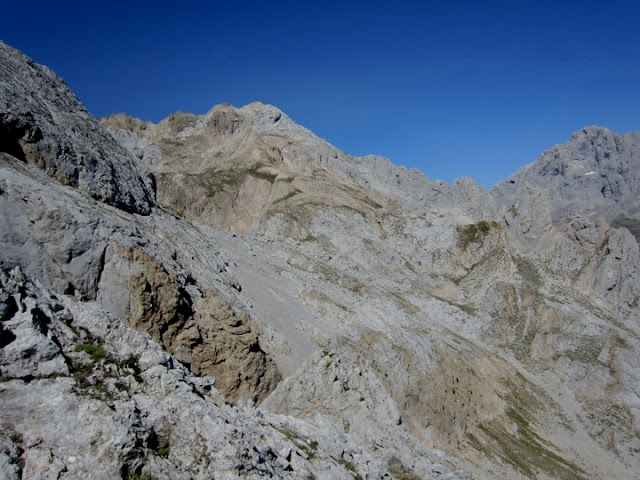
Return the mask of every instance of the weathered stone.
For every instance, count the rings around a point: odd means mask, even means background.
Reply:
[[[236,313],[213,289],[203,293],[191,287],[194,296],[188,292],[189,286],[181,283],[175,274],[168,273],[158,260],[142,250],[116,245],[104,272],[99,299],[108,306],[113,314],[124,319],[132,327],[148,333],[196,375],[204,375],[216,378],[216,386],[226,397],[235,402],[242,398],[259,402],[273,389],[281,378],[278,368],[260,347],[258,334],[248,315]]]
[[[0,152],[5,152],[17,160],[36,165],[61,183],[76,187],[95,198],[133,213],[148,214],[154,203],[153,178],[143,166],[137,165],[128,153],[86,110],[62,81],[48,68],[37,64],[20,52],[0,42]]]

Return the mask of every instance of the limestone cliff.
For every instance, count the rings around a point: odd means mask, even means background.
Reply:
[[[85,109],[61,80],[46,67],[36,64],[21,53],[0,42],[0,152],[5,152],[21,161],[38,166],[53,178],[64,184],[76,187],[95,198],[133,213],[148,214],[154,203],[154,189],[153,178],[143,166],[135,163],[125,150],[113,139]]]

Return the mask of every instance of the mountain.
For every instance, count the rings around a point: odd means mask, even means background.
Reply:
[[[616,134],[603,127],[589,127],[573,134],[568,144],[556,146],[544,153],[533,163],[520,169],[511,178],[496,185],[492,190],[493,195],[504,200],[516,198],[519,190],[527,183],[543,191],[553,206],[552,216],[560,221],[566,221],[577,215],[586,216],[593,219],[601,217],[614,226],[622,226],[628,228],[638,239],[640,215],[637,201],[640,190],[640,133]]]
[[[636,237],[638,136],[589,127],[488,192],[466,178],[448,185],[375,156],[351,157],[328,144],[272,106],[256,103],[240,108],[219,104],[201,117],[179,112],[156,124],[120,114],[95,121],[55,74],[1,43],[0,122],[0,426],[0,467],[5,478],[436,478],[636,478],[640,467],[638,299],[640,254]]]

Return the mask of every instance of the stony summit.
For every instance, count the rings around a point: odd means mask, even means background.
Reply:
[[[305,479],[633,479],[640,473],[640,133],[618,134],[601,127],[587,127],[545,153],[488,192],[466,177],[448,185],[375,156],[353,157],[328,144],[272,106],[256,103],[240,108],[219,104],[201,117],[179,112],[156,124],[120,114],[95,120],[53,71],[0,42],[0,477],[8,479],[212,479],[258,478]]]

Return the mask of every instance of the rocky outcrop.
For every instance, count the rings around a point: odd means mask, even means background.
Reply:
[[[0,471],[5,479],[66,477],[75,478],[262,478],[353,478],[351,473],[324,451],[328,447],[306,437],[315,428],[300,421],[292,425],[276,417],[268,417],[249,407],[237,409],[229,406],[208,377],[194,378],[147,335],[131,329],[102,311],[98,304],[78,302],[69,297],[59,298],[35,284],[17,268],[9,272],[0,269],[0,293],[3,309],[0,360],[2,380],[0,384]]]
[[[337,150],[294,122],[276,108],[259,104],[252,104],[240,109],[220,104],[201,117],[181,113],[173,115],[156,125],[135,120],[121,114],[101,120],[133,154],[147,161],[157,177],[159,201],[165,207],[199,225],[209,225],[238,233],[263,230],[269,219],[285,212],[288,222],[287,230],[303,236],[317,208],[349,209],[373,217],[375,210],[381,207],[372,196],[357,185],[326,168],[326,157],[339,154]]]
[[[238,233],[264,233],[278,223],[284,235],[304,238],[314,217],[325,209],[357,212],[375,226],[385,213],[399,207],[405,211],[427,207],[444,211],[455,209],[471,218],[481,219],[492,215],[496,208],[492,196],[469,179],[458,179],[452,186],[440,181],[431,182],[419,171],[397,167],[384,158],[372,156],[357,158],[345,154],[299,125],[273,106],[255,103],[240,109],[227,104],[219,105],[200,117],[178,112],[157,124],[133,119],[122,113],[100,120],[132,154],[145,161],[157,177],[159,203],[197,224],[209,225]]]
[[[149,214],[154,203],[155,189],[153,178],[144,166],[136,164],[133,159],[87,111],[61,80],[48,68],[37,64],[20,52],[0,42],[0,151],[5,153],[20,161],[38,166],[51,177],[64,184],[76,187],[94,198],[132,213]]]
[[[28,274],[33,276],[55,291],[89,299],[95,298],[97,286],[102,268],[107,239],[116,227],[106,216],[100,218],[95,215],[96,211],[78,191],[61,188],[51,188],[50,180],[42,171],[31,165],[24,165],[5,153],[0,153],[0,245],[3,252],[2,264],[9,269],[19,266]],[[70,203],[77,208],[69,208]]]
[[[225,300],[214,290],[200,292],[193,279],[179,280],[175,274],[168,273],[159,261],[143,251],[128,247],[116,246],[116,255],[106,267],[106,275],[119,278],[128,285],[122,289],[126,297],[119,296],[118,300],[124,308],[117,313],[133,328],[146,332],[195,374],[216,378],[216,388],[230,400],[236,403],[241,398],[259,402],[277,385],[281,378],[277,367],[261,348],[256,327],[247,314],[237,314]],[[99,294],[106,304],[111,304],[106,296],[115,293],[111,284],[106,292]]]

